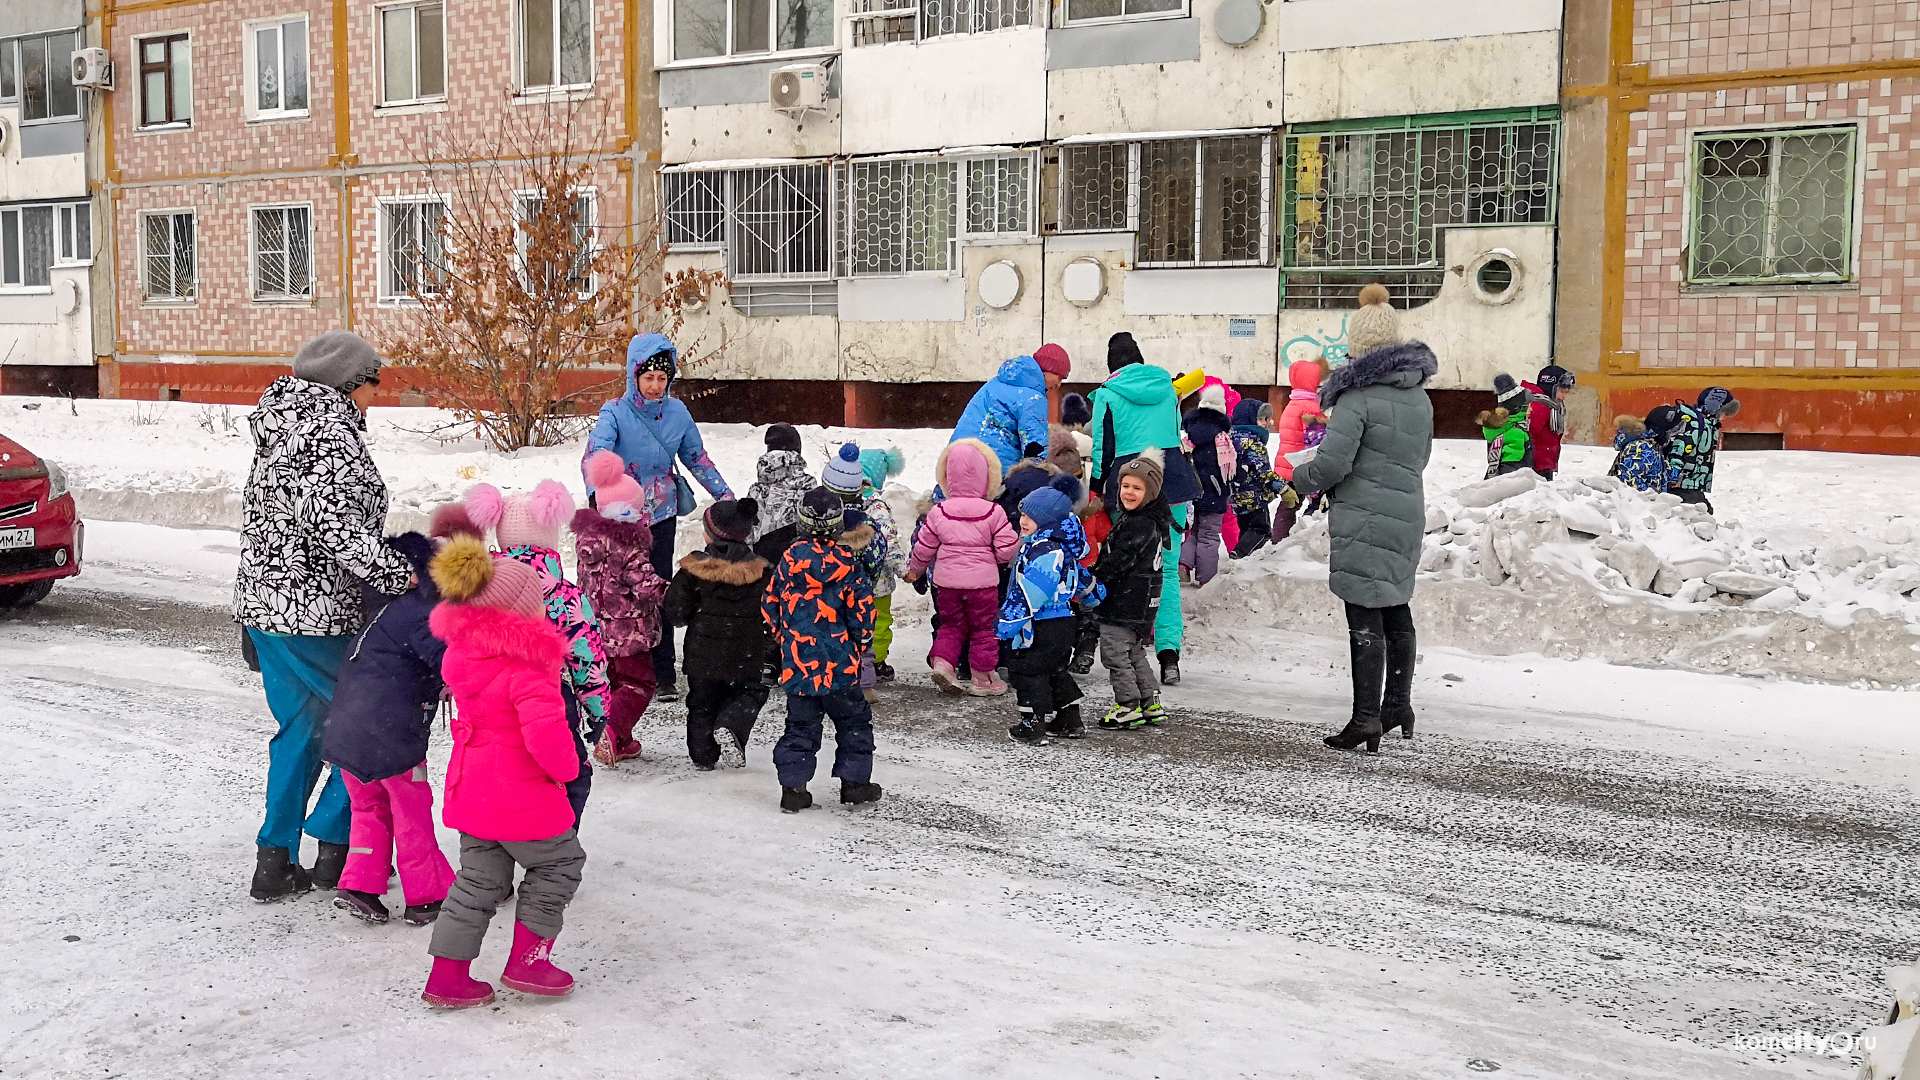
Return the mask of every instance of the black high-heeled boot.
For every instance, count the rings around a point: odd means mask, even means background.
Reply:
[[[1415,714],[1411,702],[1411,685],[1413,678],[1417,651],[1415,633],[1411,631],[1386,634],[1386,651],[1387,661],[1381,714],[1383,734],[1399,727],[1402,739],[1412,739],[1414,730]]]
[[[1351,750],[1365,743],[1368,753],[1377,753],[1382,734],[1381,713],[1382,688],[1387,664],[1385,640],[1381,636],[1365,630],[1350,631],[1350,661],[1354,697],[1352,717],[1342,731],[1323,740],[1324,744],[1336,750]]]

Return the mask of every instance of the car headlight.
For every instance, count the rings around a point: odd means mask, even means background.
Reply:
[[[49,503],[55,501],[68,494],[69,490],[68,478],[64,471],[57,465],[49,461],[44,462],[47,470],[50,484],[47,499]]]

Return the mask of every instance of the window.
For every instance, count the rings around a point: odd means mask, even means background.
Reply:
[[[543,289],[550,283],[563,279],[581,295],[590,295],[596,288],[591,263],[597,251],[594,231],[597,224],[597,198],[592,190],[575,192],[571,213],[566,220],[566,226],[572,233],[573,258],[564,267],[553,261],[538,265],[528,265],[527,247],[533,238],[531,233],[537,230],[545,197],[539,192],[524,191],[515,193],[516,218],[520,222],[519,239],[523,274],[528,274],[528,289]]]
[[[847,257],[851,276],[885,275],[928,271],[949,272],[957,268],[957,206],[958,162],[939,160],[882,159],[852,162],[849,168]]]
[[[1285,306],[1292,308],[1350,308],[1357,287],[1376,281],[1386,286],[1397,307],[1414,308],[1438,296],[1444,277],[1444,235],[1448,228],[1461,225],[1547,224],[1554,220],[1557,121],[1531,112],[1523,117],[1425,125],[1413,117],[1393,128],[1294,134],[1288,138],[1283,173],[1286,220],[1280,252],[1286,272]]]
[[[683,172],[666,174],[662,177],[666,240],[669,246],[718,249],[724,246],[726,219],[725,211],[727,174],[723,172]]]
[[[308,22],[304,17],[251,24],[248,31],[250,39],[247,56],[249,105],[254,118],[308,115]]]
[[[856,46],[928,39],[957,34],[974,34],[1036,25],[1036,19],[1044,15],[1047,5],[1029,0],[853,0],[853,13],[849,19],[852,44]]]
[[[143,294],[146,300],[162,302],[191,300],[196,296],[195,221],[192,211],[170,211],[142,215]]]
[[[1855,127],[1732,134],[1713,133],[1695,136],[1693,151],[1693,212],[1688,281],[1696,283],[1719,284],[1842,282],[1852,278]]]
[[[54,264],[55,236],[54,211],[53,206],[25,206],[0,209],[0,287],[42,289],[51,287],[50,267]]]
[[[834,166],[823,163],[717,171],[668,172],[662,176],[668,242],[725,249],[727,275],[734,281],[735,306],[741,306],[739,282],[808,280],[828,281],[835,275],[835,192],[838,185]]]
[[[286,207],[256,207],[251,210],[253,298],[257,300],[307,299],[312,293],[311,226],[311,208],[304,206]]]
[[[521,86],[527,89],[554,87],[582,86],[592,82],[592,19],[591,0],[522,0],[520,36]]]
[[[380,104],[400,105],[445,99],[444,32],[444,8],[440,2],[379,9],[380,31]]]
[[[382,268],[380,297],[388,301],[402,301],[438,294],[444,282],[446,273],[445,204],[439,197],[390,201],[381,204]]]
[[[187,34],[141,39],[135,43],[140,58],[141,127],[186,126],[191,122],[192,105],[190,42]]]
[[[56,212],[58,249],[56,253],[56,265],[86,264],[93,260],[91,237],[91,204],[83,202],[58,206]]]
[[[1025,235],[1032,233],[1033,177],[1033,158],[1030,153],[1000,157],[972,159],[965,163],[965,233],[970,236]]]
[[[1061,232],[1136,231],[1135,260],[1141,267],[1267,265],[1271,257],[1271,136],[1253,133],[1124,143],[1070,144],[1061,148],[1059,226]]]
[[[673,0],[674,59],[679,60],[830,48],[834,43],[834,0]]]
[[[1188,13],[1186,0],[1065,0],[1066,21],[1071,24],[1077,23],[1182,17]]]
[[[62,30],[57,32],[0,40],[0,100],[19,100],[19,119],[25,122],[71,119],[79,117],[79,96],[71,80],[70,54],[85,44],[81,30]]]
[[[1060,148],[1060,189],[1059,232],[1105,232],[1128,231],[1134,228],[1131,203],[1128,196],[1134,146],[1130,143],[1065,145]]]

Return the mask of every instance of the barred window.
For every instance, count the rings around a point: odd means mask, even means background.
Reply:
[[[1264,263],[1270,246],[1269,233],[1271,172],[1267,136],[1142,142],[1139,160],[1139,213],[1136,261],[1142,266],[1237,265]]]
[[[1060,148],[1060,189],[1059,232],[1113,232],[1133,229],[1132,208],[1128,197],[1132,143],[1069,144]]]
[[[142,215],[143,295],[147,301],[180,301],[193,299],[196,294],[195,220],[193,211],[176,211]]]
[[[1288,137],[1284,167],[1286,219],[1281,256],[1287,271],[1287,306],[1319,308],[1350,305],[1353,286],[1376,280],[1386,285],[1397,306],[1415,307],[1437,296],[1444,274],[1444,233],[1450,226],[1543,223],[1553,222],[1558,123],[1551,120],[1528,119],[1430,127],[1299,134]]]
[[[724,244],[726,217],[725,187],[727,174],[723,172],[682,172],[665,174],[662,179],[662,196],[666,242],[674,246],[718,248]]]
[[[1033,157],[1031,153],[969,160],[965,164],[966,234],[975,236],[1032,234]]]
[[[737,282],[730,289],[731,301],[740,315],[754,317],[792,315],[837,315],[838,282],[832,281],[814,282],[806,281]]]
[[[311,208],[303,206],[254,208],[251,212],[253,255],[253,297],[257,300],[304,299],[312,295],[311,232]]]
[[[546,282],[559,280],[561,274],[579,295],[590,295],[598,286],[590,265],[596,253],[597,203],[596,193],[590,189],[575,192],[570,212],[565,220],[572,234],[573,256],[566,267],[558,266],[558,259],[541,266],[527,266],[528,223],[534,222],[540,215],[545,199],[541,192],[515,192],[516,219],[521,223],[517,231],[523,274],[538,274],[528,278],[529,288],[542,288]]]
[[[1689,282],[1713,284],[1835,282],[1851,279],[1856,128],[1699,135],[1694,141],[1692,234],[1689,255]]]
[[[848,268],[852,276],[897,274],[921,271],[952,271],[956,265],[958,163],[944,160],[882,159],[851,162],[849,174]]]
[[[1037,25],[1047,6],[1034,0],[853,0],[852,14],[849,20],[853,44],[857,46],[902,41],[917,41],[958,34],[972,34]]]
[[[380,207],[383,242],[381,286],[381,299],[399,301],[438,294],[443,285],[446,273],[445,248],[445,203],[437,198],[390,201]]]

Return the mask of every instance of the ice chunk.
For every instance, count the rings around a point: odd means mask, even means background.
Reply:
[[[1694,548],[1671,560],[1672,567],[1683,579],[1704,578],[1719,572],[1729,570],[1732,564],[1728,556],[1721,552],[1713,549]]]
[[[1706,580],[1715,590],[1737,596],[1757,598],[1781,588],[1792,589],[1791,584],[1782,580],[1761,575],[1728,570],[1707,575]]]
[[[1799,596],[1790,586],[1776,589],[1750,601],[1745,607],[1748,611],[1778,612],[1789,610],[1799,603]]]
[[[1632,589],[1644,591],[1648,588],[1660,568],[1660,561],[1651,549],[1637,541],[1627,540],[1616,544],[1605,555],[1605,563],[1620,573]]]
[[[1583,533],[1593,536],[1607,535],[1616,531],[1613,522],[1593,503],[1585,501],[1571,501],[1559,508],[1560,517],[1568,531]]]
[[[1867,557],[1864,548],[1858,545],[1846,545],[1836,548],[1830,549],[1823,553],[1821,562],[1827,569],[1837,572],[1848,570],[1862,562]]]
[[[1693,534],[1701,540],[1710,541],[1716,537],[1718,530],[1717,525],[1711,520],[1697,520],[1690,527]]]
[[[1620,489],[1623,485],[1618,479],[1610,476],[1583,476],[1579,478],[1579,482],[1590,489],[1603,492],[1608,492]]]
[[[1446,530],[1450,527],[1450,520],[1445,510],[1440,506],[1428,503],[1425,514],[1425,532],[1430,533]]]
[[[1677,595],[1685,583],[1686,578],[1672,567],[1662,564],[1650,584],[1651,591],[1664,596],[1672,597]]]
[[[1464,507],[1487,507],[1534,489],[1540,482],[1538,475],[1530,470],[1523,469],[1516,472],[1490,478],[1464,487],[1455,493],[1455,498]]]

